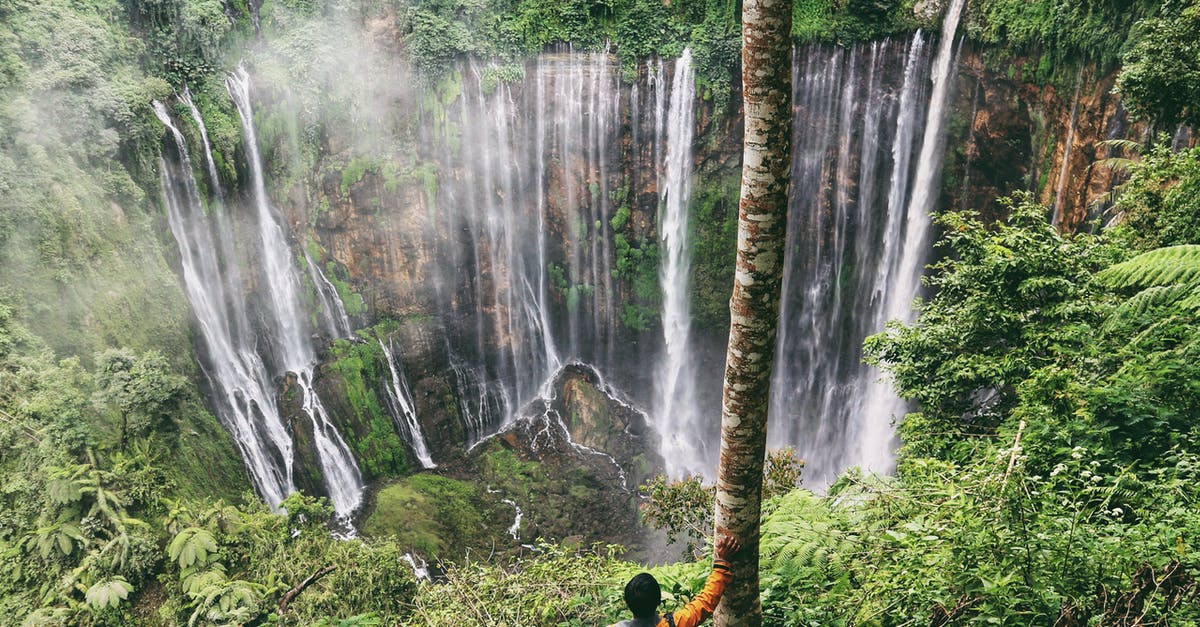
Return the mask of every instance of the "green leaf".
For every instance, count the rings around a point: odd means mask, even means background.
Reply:
[[[207,530],[196,527],[189,527],[178,533],[168,546],[168,554],[171,559],[177,562],[181,569],[186,569],[198,563],[203,564],[207,562],[209,554],[216,551],[218,547],[212,535]]]
[[[63,478],[49,481],[46,486],[48,494],[52,500],[56,503],[65,505],[79,501],[83,496],[77,484],[72,480]]]
[[[86,591],[85,596],[86,603],[92,608],[98,610],[117,607],[121,601],[126,600],[133,588],[123,577],[117,576],[111,580],[99,582],[93,585]]]
[[[1112,266],[1096,275],[1101,282],[1115,288],[1137,287],[1142,288],[1180,284],[1195,285],[1200,282],[1200,245],[1179,245],[1155,249],[1118,264]]]

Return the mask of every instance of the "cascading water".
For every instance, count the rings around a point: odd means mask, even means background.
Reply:
[[[200,133],[205,158],[206,168],[212,190],[212,198],[223,199],[223,193],[208,137],[207,128],[199,111],[192,100],[190,92],[186,86],[179,98],[188,108],[192,118]],[[159,113],[156,108],[156,115]]]
[[[892,147],[893,167],[887,198],[887,217],[884,228],[882,253],[873,275],[876,307],[867,318],[869,326],[865,328],[867,333],[882,331],[893,315],[892,300],[910,303],[916,295],[917,285],[895,285],[897,269],[910,252],[899,248],[908,223],[905,212],[914,137],[918,120],[917,114],[924,98],[926,82],[917,78],[924,71],[925,55],[913,53],[905,63],[904,84],[898,100],[899,113],[895,140]],[[841,466],[854,463],[878,472],[889,471],[893,456],[894,438],[890,420],[904,411],[904,404],[878,369],[863,365],[857,374],[860,394],[865,394],[857,419],[850,422],[846,436],[857,444],[857,452],[845,446],[845,459],[835,463],[826,472],[826,479]],[[912,49],[923,51],[924,43],[919,32],[912,43]],[[927,223],[918,228],[929,228]]]
[[[428,469],[437,466],[433,461],[416,414],[415,404],[407,381],[398,368],[393,351],[388,343],[378,340],[388,365],[390,377],[389,386],[385,391],[391,413],[399,431],[418,459],[422,467]]]
[[[336,288],[306,251],[304,255],[309,274],[321,306],[320,316],[326,332],[331,338],[346,338],[353,337],[353,329],[344,304],[339,295]]]
[[[202,116],[192,99],[186,85],[179,99],[187,106],[192,120],[200,134],[209,184],[209,202],[211,206],[209,213],[215,217],[214,231],[219,239],[218,259],[220,263],[220,276],[224,278],[224,288],[227,294],[238,294],[243,285],[240,266],[237,262],[232,230],[228,213],[225,209],[225,198],[206,127]],[[230,309],[230,318],[238,324],[235,330],[238,337],[248,337],[251,333],[243,299],[235,299],[227,305]]]
[[[343,438],[332,423],[326,410],[312,387],[313,370],[316,360],[299,294],[300,280],[291,263],[291,252],[282,228],[273,214],[267,197],[250,102],[250,78],[245,69],[240,67],[227,80],[227,86],[241,119],[250,177],[251,199],[256,210],[263,291],[266,295],[265,312],[271,332],[271,348],[278,370],[296,373],[296,382],[302,393],[302,408],[312,422],[313,439],[327,492],[337,515],[345,520],[360,505],[362,497],[362,478],[356,462]]]
[[[849,48],[808,47],[797,50],[793,66],[794,134],[791,196],[783,294],[772,398],[771,446],[794,445],[808,464],[805,483],[817,487],[850,464],[864,464],[881,471],[888,469],[872,465],[890,458],[890,431],[884,423],[885,443],[867,450],[865,428],[869,388],[878,374],[861,363],[861,345],[865,336],[880,330],[884,300],[892,289],[890,269],[899,264],[914,134],[923,108],[928,65],[924,36],[920,32],[907,44],[888,40]]]
[[[294,488],[292,481],[292,443],[289,431],[281,420],[267,369],[243,331],[248,327],[243,298],[227,293],[219,256],[232,254],[232,249],[224,245],[226,237],[213,238],[214,225],[206,213],[195,184],[185,139],[173,122],[165,106],[155,100],[152,108],[174,139],[179,160],[177,165],[161,160],[160,176],[169,227],[179,248],[185,290],[199,329],[205,356],[202,366],[212,389],[216,412],[231,433],[256,488],[266,502],[275,508]]]
[[[1060,228],[1064,227],[1063,223],[1066,195],[1066,187],[1070,177],[1070,163],[1079,111],[1080,97],[1084,67],[1082,63],[1077,71],[1066,139],[1064,143],[1064,152],[1058,178],[1053,209],[1052,224]]]
[[[609,164],[619,163],[619,81],[615,58],[608,53],[547,53],[525,68],[528,75],[520,85],[496,80],[499,67],[469,64],[463,69],[468,79],[457,107],[455,124],[446,124],[439,160],[445,169],[439,178],[437,236],[443,243],[437,293],[443,320],[457,321],[449,347],[469,444],[491,434],[528,402],[544,393],[543,386],[567,362],[578,359],[595,364],[611,360],[615,322],[610,243]]]
[[[911,303],[919,291],[921,269],[929,254],[930,218],[939,189],[946,113],[952,77],[954,35],[964,2],[953,0],[946,14],[938,50],[931,64],[924,34],[918,32],[908,44],[882,42],[845,49],[809,48],[798,51],[794,67],[795,123],[793,182],[784,291],[772,403],[771,446],[795,445],[808,463],[805,483],[816,488],[826,484],[847,467],[857,465],[876,472],[890,472],[894,457],[893,421],[907,409],[878,370],[861,363],[861,345],[866,336],[883,330],[887,319],[912,320]],[[915,142],[918,129],[923,129],[921,144]]]
[[[515,540],[519,540],[520,528],[523,516],[523,512],[515,501],[506,498],[501,500],[515,509],[515,515],[513,524],[507,529],[507,533]]]
[[[701,413],[696,401],[697,384],[690,347],[690,315],[689,278],[690,264],[688,207],[692,172],[692,145],[695,133],[693,114],[695,93],[690,51],[686,50],[676,61],[666,114],[662,114],[667,96],[661,88],[663,79],[660,64],[655,69],[655,125],[665,117],[666,152],[659,189],[659,233],[662,258],[659,275],[663,301],[662,318],[664,353],[655,377],[656,395],[654,416],[663,441],[661,449],[670,476],[710,472],[713,462],[706,453],[705,440],[701,435],[707,430],[700,427]],[[663,134],[656,126],[655,137],[660,138]]]
[[[657,193],[662,312],[663,343],[644,352],[660,358],[642,377],[645,391],[673,475],[711,471],[706,444],[718,411],[697,408],[699,349],[689,327],[687,213],[695,128],[693,74],[688,53],[670,65],[654,59],[644,66],[645,90],[621,91],[615,59],[610,54],[567,52],[545,55],[525,66],[525,80],[505,83],[500,67],[466,64],[463,93],[436,123],[424,158],[438,165],[425,227],[432,249],[431,297],[442,322],[450,373],[469,446],[496,431],[534,399],[548,397],[547,385],[566,363],[583,362],[619,379],[636,356],[616,349],[617,309],[624,297],[613,279],[613,201],[649,203]],[[773,400],[772,445],[799,444],[809,464],[809,484],[818,484],[851,463],[886,471],[891,462],[890,416],[904,409],[875,371],[860,364],[862,340],[893,317],[906,318],[927,244],[931,203],[936,191],[948,85],[929,76],[949,76],[957,1],[947,14],[946,37],[933,60],[922,32],[907,42],[885,41],[849,48],[808,47],[797,50],[794,69],[796,132],[785,292]],[[263,323],[268,336],[257,356],[265,373],[295,372],[329,492],[339,513],[351,512],[361,497],[361,475],[312,387],[315,353],[299,296],[301,282],[282,228],[267,199],[250,110],[248,76],[241,69],[227,81],[243,125],[258,246]],[[383,345],[393,371],[388,394],[397,425],[423,466],[433,465],[390,345]],[[351,323],[322,267],[306,255],[307,270],[322,306],[320,325],[331,337],[351,336]],[[279,461],[275,488],[260,488],[270,501],[291,490],[291,444],[285,428],[276,452],[258,456]],[[217,258],[212,272],[227,289],[238,264]],[[248,325],[235,320],[229,334],[235,347],[248,341]],[[252,405],[274,407],[270,384]],[[254,475],[269,475],[273,464],[262,463]],[[216,248],[232,251],[226,232]]]
[[[912,316],[911,302],[919,291],[922,270],[929,253],[929,238],[931,234],[931,217],[939,194],[945,146],[945,125],[954,77],[954,44],[959,20],[966,0],[952,0],[944,16],[938,51],[932,66],[932,88],[918,163],[914,177],[913,196],[909,206],[902,257],[897,277],[897,284],[889,296],[887,310],[889,319],[911,320]]]

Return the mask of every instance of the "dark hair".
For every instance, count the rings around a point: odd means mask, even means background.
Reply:
[[[627,605],[636,618],[644,618],[653,616],[661,600],[660,586],[654,577],[649,573],[640,573],[632,578],[625,587],[624,598]]]

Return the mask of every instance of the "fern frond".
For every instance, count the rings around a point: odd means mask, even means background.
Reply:
[[[114,608],[127,598],[134,587],[121,576],[114,576],[111,580],[98,582],[86,590],[85,597],[86,603],[93,609],[101,610],[107,608]]]
[[[1176,284],[1195,285],[1200,283],[1200,245],[1179,245],[1152,250],[1124,262],[1112,266],[1099,273],[1096,277],[1103,283],[1114,288],[1170,286]]]
[[[1097,146],[1105,147],[1115,149],[1130,154],[1141,154],[1144,147],[1142,143],[1134,140],[1117,138],[1118,139],[1109,139],[1098,141]]]
[[[1120,157],[1111,157],[1100,159],[1092,163],[1092,167],[1098,166],[1120,172],[1128,172],[1137,162],[1131,159]]]
[[[171,542],[168,546],[168,554],[171,559],[178,562],[180,569],[186,569],[195,564],[203,565],[207,563],[210,554],[216,552],[218,548],[212,535],[205,528],[191,527],[181,531]]]
[[[846,570],[845,556],[852,554],[854,547],[838,524],[832,512],[824,502],[801,490],[797,490],[780,498],[777,508],[762,522],[762,534],[760,543],[762,560],[776,570],[783,568],[790,572],[789,578],[799,578],[803,572],[805,577],[819,574],[823,578],[839,578]]]
[[[1106,332],[1114,330],[1124,324],[1134,322],[1146,315],[1150,310],[1170,306],[1185,300],[1190,296],[1195,299],[1197,295],[1192,286],[1185,284],[1170,285],[1149,287],[1139,292],[1116,307],[1111,313],[1103,328]]]

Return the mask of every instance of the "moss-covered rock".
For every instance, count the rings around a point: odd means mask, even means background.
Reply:
[[[702,170],[696,177],[691,203],[692,271],[690,277],[691,311],[697,324],[708,331],[725,332],[729,326],[729,300],[732,290],[736,249],[737,225],[740,188],[740,169],[711,164],[712,171]]]
[[[409,470],[408,456],[404,442],[397,433],[394,420],[386,409],[386,402],[381,396],[385,379],[389,374],[381,346],[375,341],[339,339],[335,341],[330,352],[331,358],[321,369],[321,376],[315,388],[325,402],[332,419],[354,453],[365,480],[405,475]]]
[[[486,546],[490,535],[496,531],[496,524],[490,524],[484,491],[475,484],[447,477],[430,474],[419,474],[388,484],[375,494],[371,512],[362,525],[362,532],[373,537],[391,537],[399,545],[431,558],[454,560],[464,558],[467,550]]]

